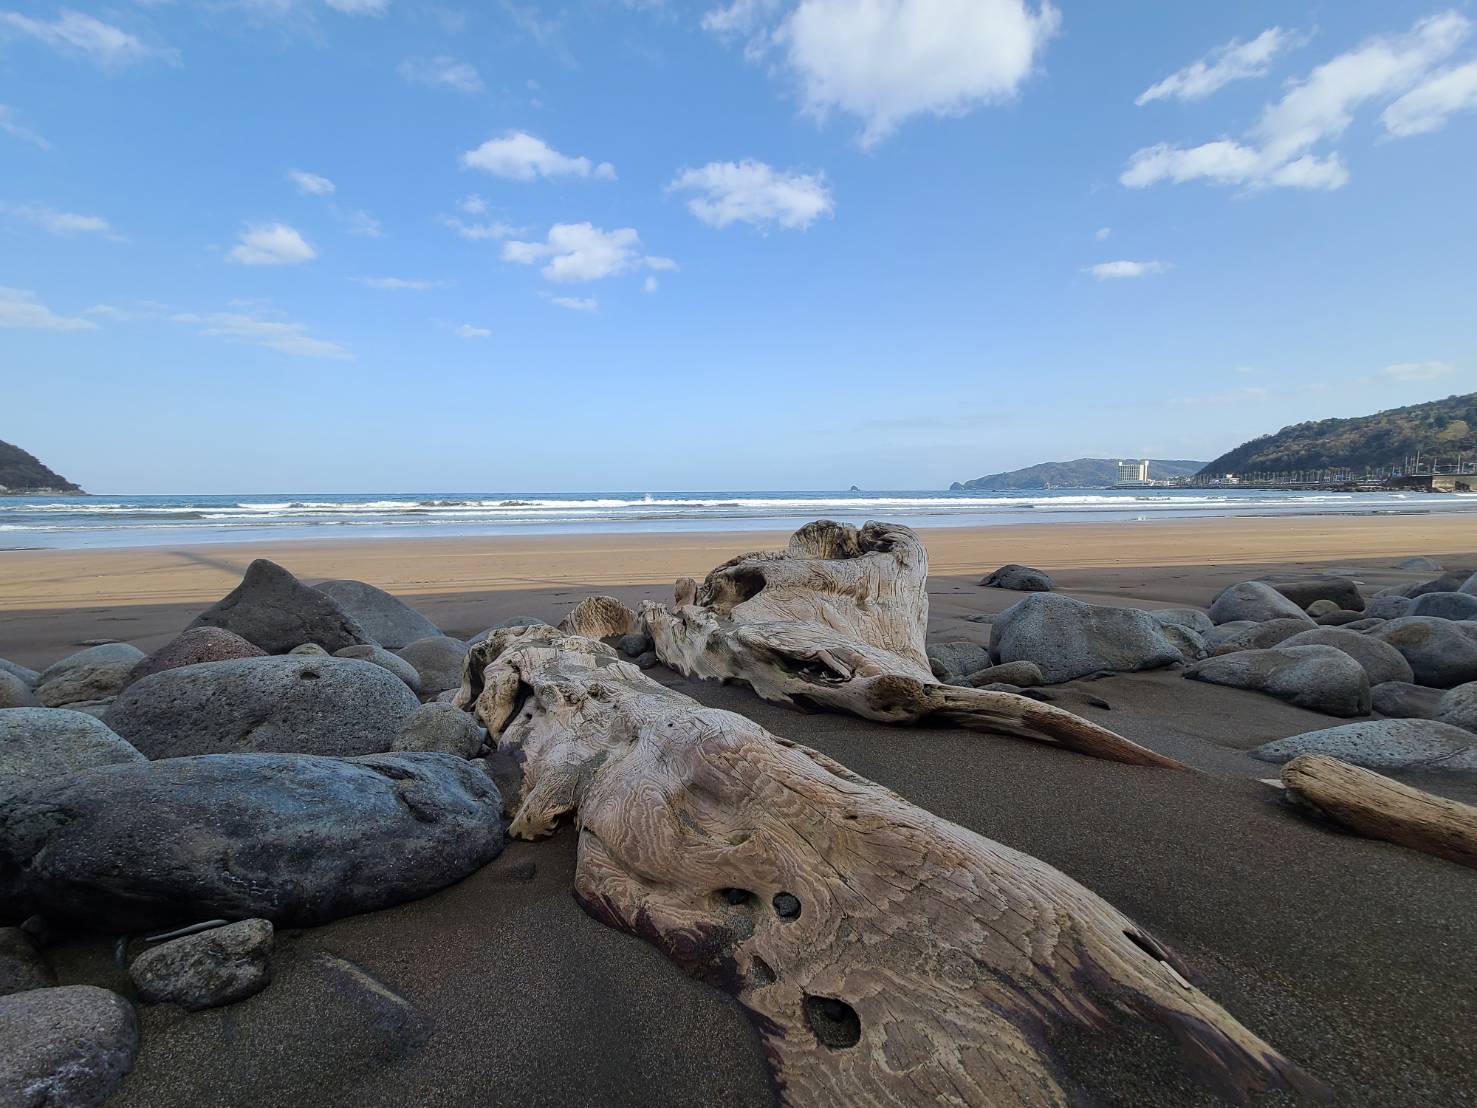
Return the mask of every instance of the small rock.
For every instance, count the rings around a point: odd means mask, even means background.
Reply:
[[[0,998],[0,1104],[25,1108],[86,1108],[102,1104],[132,1067],[139,1045],[139,1031],[132,1006],[116,993],[86,984],[29,990]]]
[[[1045,571],[1017,564],[1008,564],[998,569],[981,580],[981,586],[1024,592],[1050,592],[1055,588],[1052,579]]]
[[[1339,612],[1344,610],[1336,602],[1326,599],[1318,599],[1308,605],[1305,611],[1316,620],[1328,615]]]
[[[326,657],[331,656],[329,651],[317,644],[309,642],[301,644],[288,651],[288,655],[315,657]]]
[[[16,708],[37,706],[38,703],[29,685],[18,677],[6,671],[0,671],[0,710]]]
[[[992,665],[989,649],[977,643],[965,641],[930,644],[927,648],[927,656],[934,676],[945,683],[988,667]]]
[[[1320,628],[1298,633],[1282,641],[1281,647],[1316,645],[1331,646],[1349,655],[1364,668],[1372,686],[1389,682],[1411,682],[1414,676],[1409,664],[1397,649],[1378,639],[1341,628]]]
[[[1391,718],[1434,718],[1443,690],[1429,688],[1411,683],[1399,681],[1390,681],[1371,686],[1371,704],[1374,711]]]
[[[1477,733],[1477,682],[1471,682],[1452,689],[1443,695],[1433,716],[1436,720]]]
[[[143,652],[126,643],[109,643],[82,650],[57,662],[41,673],[33,689],[36,699],[46,707],[63,707],[75,702],[108,699],[116,695],[123,686],[134,666],[145,658]]]
[[[1323,615],[1315,616],[1315,622],[1321,626],[1331,626],[1336,627],[1356,623],[1368,622],[1364,612],[1341,610],[1326,611]]]
[[[314,586],[316,590],[330,597],[346,613],[361,626],[376,643],[388,650],[400,649],[420,639],[437,636],[441,633],[431,620],[391,594],[372,585],[357,580],[330,580]]]
[[[438,635],[418,640],[395,652],[398,656],[412,665],[419,675],[422,695],[427,695],[461,687],[464,661],[469,648],[464,641],[446,636]]]
[[[421,706],[411,718],[401,735],[396,739],[392,749],[397,752],[428,752],[452,754],[462,758],[472,758],[484,743],[485,731],[470,713],[450,704],[431,702]]]
[[[980,688],[1003,683],[1013,686],[1012,691],[1024,687],[1035,687],[1045,683],[1045,679],[1039,666],[1031,661],[1024,660],[986,667],[961,678],[955,683],[962,686]]]
[[[0,996],[56,985],[55,975],[30,938],[20,927],[0,927]]]
[[[1352,764],[1378,770],[1408,770],[1466,772],[1477,771],[1477,741],[1470,732],[1438,721],[1421,719],[1392,719],[1364,721],[1306,733],[1266,743],[1247,752],[1253,757],[1270,762],[1282,763],[1302,754],[1324,754]]]
[[[653,651],[647,651],[632,661],[640,670],[648,670],[654,668],[661,663],[657,654]]]
[[[636,658],[654,649],[654,644],[650,635],[644,632],[634,632],[619,637],[615,644],[618,650],[624,655],[630,658]]]
[[[1248,581],[1230,586],[1217,595],[1209,610],[1209,617],[1217,625],[1240,620],[1263,622],[1274,619],[1298,619],[1311,626],[1313,621],[1298,604],[1284,596],[1271,585],[1263,581]]]
[[[1098,696],[1093,695],[1085,698],[1085,703],[1093,707],[1106,710],[1111,710],[1112,706],[1108,701]]]
[[[165,942],[142,953],[132,963],[128,971],[143,1000],[150,1003],[174,1003],[192,1011],[226,1005],[247,998],[264,988],[270,981],[274,932],[270,921],[255,917]]]
[[[252,562],[238,587],[200,615],[190,626],[219,626],[233,632],[271,654],[284,653],[303,643],[317,643],[329,651],[371,642],[371,636],[328,595],[302,584],[287,570],[264,558]]]
[[[266,652],[237,635],[220,627],[197,627],[185,631],[141,661],[131,670],[124,684],[125,687],[154,673],[206,662],[265,656]]]
[[[1380,618],[1372,618],[1368,617],[1361,620],[1348,623],[1343,625],[1344,629],[1363,633],[1384,624],[1387,620]]]
[[[1407,612],[1408,616],[1432,616],[1452,620],[1466,620],[1477,619],[1477,596],[1459,592],[1429,592],[1421,595],[1413,600]]]
[[[1361,665],[1347,654],[1330,646],[1309,645],[1305,646],[1282,646],[1261,650],[1247,650],[1208,659],[1188,667],[1183,675],[1187,678],[1265,693],[1301,707],[1331,715],[1347,717],[1368,714],[1370,707],[1370,688],[1367,674]]]
[[[335,653],[336,657],[366,661],[390,672],[403,681],[412,692],[418,695],[421,691],[420,675],[413,665],[381,646],[369,645],[360,645],[345,648]]]
[[[0,712],[0,783],[7,786],[39,781],[94,767],[145,762],[145,756],[97,719],[72,709],[31,707],[21,707]]]

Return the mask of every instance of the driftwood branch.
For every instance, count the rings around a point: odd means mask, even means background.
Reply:
[[[548,835],[567,816],[579,827],[575,893],[591,915],[659,946],[687,972],[735,994],[758,1024],[782,1099],[793,1105],[1065,1105],[1080,1086],[1054,1051],[1059,1039],[1137,1020],[1164,1028],[1177,1041],[1188,1068],[1235,1100],[1269,1087],[1319,1093],[1320,1087],[1186,980],[1186,968],[1132,920],[1053,867],[925,812],[819,753],[778,738],[742,716],[704,706],[653,681],[602,643],[544,626],[506,629],[473,647],[457,702],[474,709],[503,752],[522,762],[522,789],[509,833],[528,840]]]
[[[868,523],[862,528],[819,520],[796,531],[786,552],[745,554],[714,569],[700,585],[688,578],[677,581],[672,607],[647,602],[641,609],[662,662],[685,675],[745,682],[765,700],[837,710],[884,723],[905,724],[939,721],[970,729],[1048,742],[1098,757],[1132,764],[1177,766],[1181,764],[1066,711],[1015,694],[942,684],[932,675],[925,652],[928,554],[916,533],[901,525]]]
[[[1377,773],[1322,755],[1302,755],[1288,762],[1281,770],[1281,782],[1296,800],[1307,803],[1336,823],[1365,837],[1384,840],[1471,867],[1477,867],[1477,808],[1406,786]]]

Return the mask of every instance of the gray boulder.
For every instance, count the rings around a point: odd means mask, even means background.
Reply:
[[[413,693],[419,694],[421,690],[421,681],[418,671],[408,662],[381,646],[362,645],[345,648],[337,652],[335,657],[362,660],[383,668],[402,680]]]
[[[374,641],[389,650],[399,649],[419,639],[440,635],[440,630],[425,616],[391,594],[367,583],[353,580],[331,580],[314,587],[332,599],[369,634]]]
[[[1371,686],[1371,704],[1374,711],[1391,718],[1434,718],[1443,691],[1407,682],[1392,681]]]
[[[964,641],[928,644],[927,655],[931,669],[935,677],[946,683],[993,665],[989,649],[977,643]]]
[[[265,656],[266,652],[230,631],[217,627],[196,627],[185,631],[141,661],[129,672],[124,687],[155,673],[206,662]]]
[[[1013,691],[1020,688],[1036,687],[1045,683],[1045,678],[1037,664],[1030,661],[1015,661],[985,668],[958,679],[955,683],[964,686],[979,688],[1002,684],[1011,685]]]
[[[1463,594],[1477,596],[1477,572],[1475,572],[1456,590]]]
[[[1245,621],[1221,625],[1206,639],[1211,653],[1216,655],[1245,650],[1266,649],[1277,645],[1289,638],[1314,626],[1311,621],[1289,618],[1278,618],[1263,622]],[[1223,634],[1233,626],[1237,629],[1231,634]]]
[[[1166,627],[1144,610],[1093,605],[1051,592],[1031,595],[1001,613],[992,627],[991,652],[998,662],[1035,661],[1048,683],[1059,683],[1099,671],[1134,671],[1161,667],[1183,661],[1179,646],[1166,632]]]
[[[1263,581],[1248,581],[1230,586],[1217,595],[1209,608],[1209,616],[1216,625],[1244,619],[1259,622],[1282,618],[1299,619],[1311,626],[1313,622],[1300,606],[1280,593],[1271,585]]]
[[[1407,612],[1411,616],[1432,616],[1452,620],[1466,620],[1477,619],[1477,596],[1460,592],[1429,592],[1421,595],[1413,600]]]
[[[1356,581],[1348,577],[1324,573],[1309,574],[1291,573],[1276,573],[1263,576],[1259,580],[1268,584],[1304,611],[1316,601],[1325,600],[1332,602],[1340,609],[1362,611],[1365,605]]]
[[[345,647],[373,642],[371,636],[328,595],[302,584],[287,570],[264,558],[252,562],[238,587],[195,619],[191,626],[217,626],[231,631],[271,654],[284,653],[303,643],[318,643],[330,652]]]
[[[1221,685],[1261,692],[1304,708],[1330,715],[1346,717],[1368,714],[1370,707],[1370,686],[1365,670],[1352,657],[1333,647],[1316,645],[1288,647],[1284,645],[1264,650],[1247,650],[1208,659],[1186,668],[1185,677]]]
[[[1318,621],[1327,616],[1343,611],[1336,602],[1326,599],[1319,599],[1314,601],[1306,607],[1305,612]]]
[[[24,930],[18,927],[2,927],[0,931],[0,996],[56,985],[55,975]]]
[[[40,674],[33,690],[36,699],[46,707],[63,707],[76,702],[103,700],[114,697],[123,686],[134,666],[145,658],[142,651],[126,643],[111,643],[92,647],[73,654],[55,663]]]
[[[144,762],[145,756],[93,716],[70,709],[33,707],[22,707],[0,712],[0,789],[50,778],[99,766]]]
[[[395,652],[399,657],[408,662],[415,668],[420,678],[422,695],[428,695],[460,687],[464,660],[470,646],[461,640],[438,634],[415,642]]]
[[[212,919],[266,918],[279,925],[308,926],[420,897],[460,879],[495,857],[502,848],[501,799],[489,779],[468,761],[442,754],[411,753],[342,758],[275,754],[210,755],[91,769],[31,785],[11,793],[0,811],[0,900],[15,911],[112,933]]]
[[[654,649],[654,643],[651,636],[643,630],[626,634],[619,637],[615,644],[619,651],[628,658],[637,658]]]
[[[37,706],[38,703],[29,685],[18,677],[8,672],[0,671],[0,710],[16,708]]]
[[[473,758],[484,743],[485,731],[472,714],[451,704],[431,701],[419,708],[395,743],[393,749],[398,752],[430,752],[450,754],[463,758]]]
[[[1384,624],[1387,620],[1380,618],[1367,617],[1361,620],[1355,621],[1342,625],[1345,629],[1362,633]]]
[[[1430,572],[1441,573],[1444,568],[1439,561],[1425,556],[1412,556],[1395,563],[1392,568],[1399,570],[1422,572]]]
[[[392,673],[367,661],[307,656],[250,658],[200,664],[159,672],[128,687],[109,710],[105,720],[116,732],[152,759],[216,753],[272,752],[351,756],[388,751],[418,706],[416,696]]]
[[[4,672],[19,679],[29,688],[33,687],[40,676],[39,672],[9,661],[0,657],[0,672]]]
[[[1368,617],[1389,620],[1403,617],[1407,614],[1413,602],[1407,597],[1395,595],[1375,596],[1366,605],[1364,614]]]
[[[1397,649],[1378,639],[1340,628],[1321,627],[1299,633],[1282,641],[1281,647],[1316,645],[1331,646],[1349,655],[1365,669],[1371,686],[1389,682],[1412,682],[1414,676],[1409,664]]]
[[[1178,623],[1161,623],[1164,635],[1178,647],[1182,661],[1191,662],[1199,660],[1210,654],[1210,648],[1201,634],[1189,627]]]
[[[1433,717],[1439,721],[1477,733],[1477,682],[1471,682],[1454,688],[1445,693],[1438,704]]]
[[[1048,592],[1054,590],[1054,581],[1045,571],[1017,564],[1008,564],[987,575],[980,582],[981,586],[1027,592]]]
[[[1302,754],[1324,754],[1352,764],[1378,770],[1408,770],[1466,772],[1477,771],[1477,739],[1469,732],[1438,721],[1421,719],[1393,719],[1364,721],[1306,733],[1266,743],[1249,751],[1250,756],[1269,762],[1282,763]]]
[[[1324,609],[1324,614],[1314,616],[1315,622],[1320,626],[1346,626],[1350,624],[1366,622],[1366,615],[1364,611],[1328,610]],[[1310,615],[1315,607],[1324,602],[1315,602],[1314,606],[1310,606]]]
[[[1198,608],[1182,607],[1178,608],[1153,609],[1147,611],[1149,616],[1161,625],[1186,627],[1203,637],[1209,635],[1214,631],[1215,625],[1208,615]]]
[[[29,990],[0,998],[0,1104],[12,1108],[89,1108],[102,1104],[132,1067],[139,1048],[139,1031],[132,1006],[115,992],[86,985]]]
[[[142,1000],[151,1003],[174,1003],[192,1011],[226,1005],[256,994],[270,982],[274,931],[270,920],[248,919],[165,942],[140,954],[129,967],[129,974]]]
[[[1412,600],[1428,593],[1437,592],[1450,592],[1459,591],[1474,571],[1468,568],[1447,571],[1436,578],[1405,588],[1404,595]]]
[[[1464,633],[1460,625],[1452,621],[1426,616],[1407,616],[1390,620],[1366,633],[1371,637],[1386,642],[1400,652],[1411,666],[1416,683],[1439,688],[1449,688],[1477,679],[1477,640]]]

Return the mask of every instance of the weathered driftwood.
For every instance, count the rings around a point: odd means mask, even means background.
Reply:
[[[1344,827],[1363,836],[1388,841],[1472,867],[1477,867],[1477,808],[1406,786],[1377,773],[1325,755],[1296,756],[1281,769],[1281,783],[1293,796]]]
[[[591,915],[658,945],[688,973],[733,992],[757,1021],[782,1099],[793,1105],[1065,1105],[1085,1087],[1057,1058],[1056,1042],[1134,1020],[1162,1026],[1174,1037],[1189,1068],[1234,1099],[1263,1087],[1316,1091],[1321,1087],[1185,980],[1185,967],[1132,921],[1057,869],[929,814],[813,750],[779,739],[743,716],[708,708],[655,682],[603,644],[544,626],[501,630],[473,648],[457,703],[474,709],[506,754],[522,761],[522,790],[509,833],[528,840],[548,835],[568,815],[579,827],[575,893]]]
[[[677,581],[673,607],[648,602],[641,609],[661,661],[687,676],[744,681],[766,700],[834,709],[881,722],[907,724],[932,721],[1054,743],[1093,756],[1135,764],[1175,766],[1182,765],[1068,712],[1015,694],[942,684],[933,676],[925,653],[927,553],[918,535],[906,526],[871,522],[861,528],[820,520],[794,532],[786,552],[745,554],[714,569],[700,586],[690,578]]]

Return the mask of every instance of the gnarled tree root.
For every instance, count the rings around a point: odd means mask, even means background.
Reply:
[[[1323,1088],[1185,980],[1186,968],[1134,922],[1055,868],[925,812],[819,753],[778,738],[743,716],[703,706],[651,680],[605,645],[545,626],[505,629],[472,649],[458,703],[473,707],[505,753],[522,759],[523,785],[510,834],[527,840],[549,835],[563,816],[579,826],[576,895],[593,916],[659,946],[687,972],[734,993],[757,1022],[782,1100],[793,1105],[1066,1105],[1081,1088],[1052,1046],[1063,1035],[1101,1032],[1118,1022],[1141,1021],[1168,1029],[1190,1069],[1234,1100],[1271,1087],[1319,1095]]]

